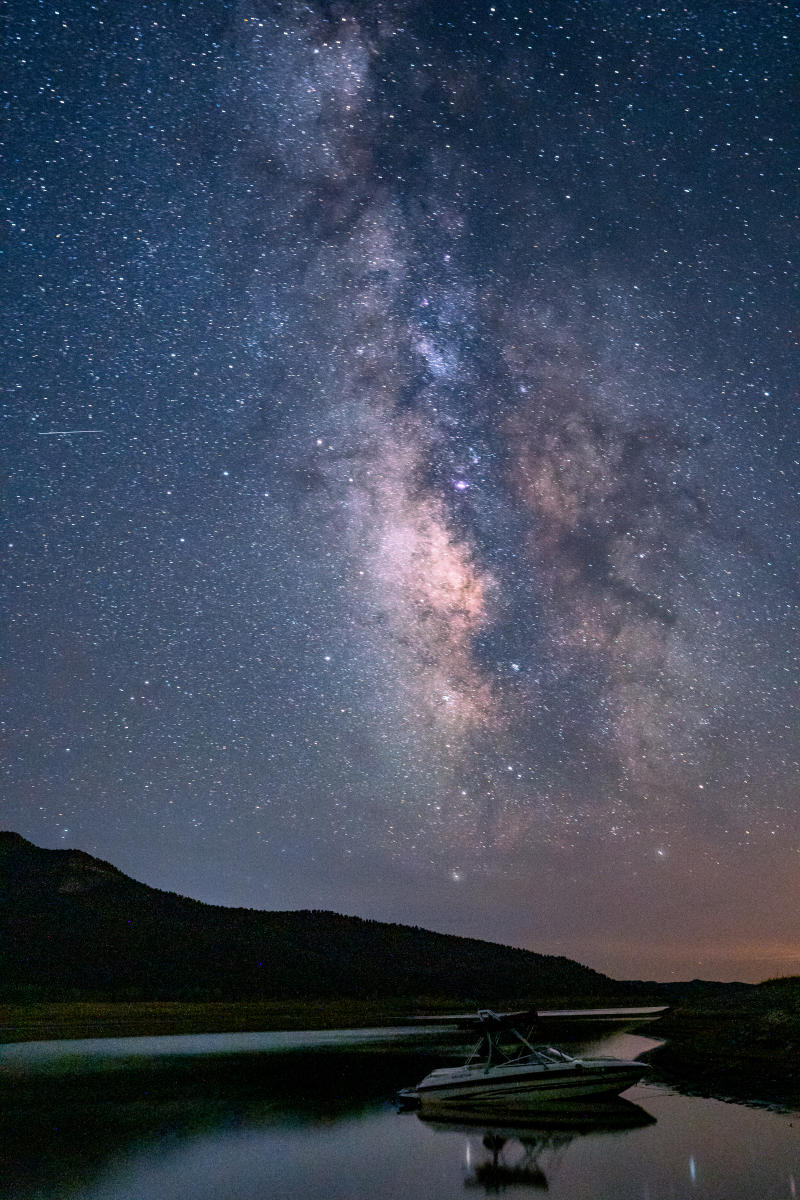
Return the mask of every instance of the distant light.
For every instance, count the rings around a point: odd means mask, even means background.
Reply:
[[[455,489],[462,492],[468,490],[470,486],[469,482],[463,479],[459,479],[454,482]]]

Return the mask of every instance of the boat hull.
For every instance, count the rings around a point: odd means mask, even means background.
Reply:
[[[640,1081],[647,1071],[646,1065],[633,1063],[587,1072],[577,1070],[569,1072],[540,1072],[514,1078],[492,1078],[490,1074],[482,1080],[474,1079],[428,1087],[420,1087],[406,1094],[408,1099],[413,1098],[422,1111],[429,1114],[457,1112],[466,1115],[472,1112],[495,1112],[525,1111],[540,1105],[550,1106],[561,1101],[571,1102],[582,1097],[616,1096]]]

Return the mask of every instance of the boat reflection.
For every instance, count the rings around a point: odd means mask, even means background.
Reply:
[[[545,1191],[549,1188],[548,1173],[556,1169],[567,1148],[576,1138],[600,1134],[620,1133],[656,1123],[656,1118],[633,1102],[617,1099],[592,1104],[562,1104],[549,1108],[541,1108],[527,1119],[511,1113],[505,1122],[495,1110],[481,1118],[480,1113],[470,1114],[469,1119],[432,1119],[418,1112],[417,1119],[437,1133],[467,1135],[465,1158],[467,1173],[464,1180],[465,1189],[482,1189],[488,1194],[497,1194],[511,1187]]]

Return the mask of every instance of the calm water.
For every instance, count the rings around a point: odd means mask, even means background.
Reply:
[[[534,1123],[464,1127],[433,1124],[394,1110],[389,1097],[456,1053],[453,1037],[418,1029],[295,1034],[251,1034],[48,1043],[0,1047],[1,1134],[5,1150],[0,1195],[18,1200],[269,1200],[449,1200],[467,1193],[516,1196],[543,1194],[564,1200],[794,1200],[800,1193],[800,1117],[682,1095],[657,1086],[636,1086],[618,1103]],[[583,1045],[587,1052],[630,1057],[655,1043],[641,1037],[618,1035]]]

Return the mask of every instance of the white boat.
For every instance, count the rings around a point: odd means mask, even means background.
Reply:
[[[650,1071],[649,1065],[638,1061],[609,1058],[574,1058],[553,1047],[535,1044],[529,1040],[538,1021],[537,1013],[496,1014],[490,1010],[480,1010],[476,1019],[481,1035],[464,1066],[435,1069],[413,1088],[404,1089],[397,1096],[401,1103],[418,1107],[425,1113],[457,1114],[466,1117],[472,1112],[507,1112],[589,1096],[615,1096],[638,1082]],[[528,1036],[520,1031],[528,1026]]]

